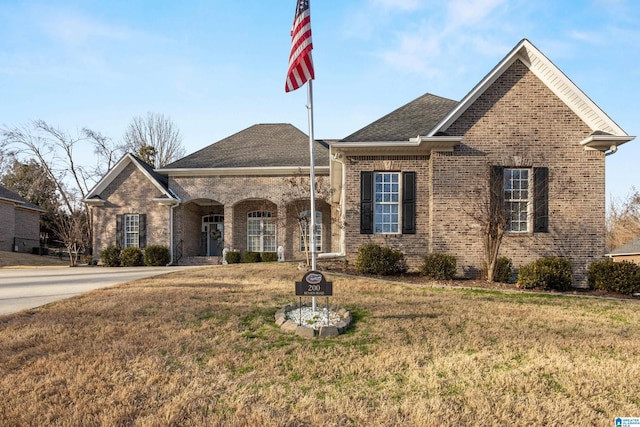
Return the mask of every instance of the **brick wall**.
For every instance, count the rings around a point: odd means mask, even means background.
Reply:
[[[354,259],[358,246],[370,241],[394,246],[406,252],[413,267],[424,253],[443,252],[455,255],[458,261],[458,274],[474,278],[483,267],[482,230],[473,215],[487,198],[490,165],[510,167],[549,167],[549,233],[506,234],[499,254],[511,257],[516,268],[543,256],[565,256],[571,260],[577,285],[585,285],[587,264],[603,255],[605,247],[604,239],[605,197],[604,154],[598,151],[587,151],[578,143],[590,134],[590,129],[532,73],[518,60],[446,131],[448,135],[463,136],[462,143],[456,146],[453,153],[434,153],[427,159],[421,160],[398,157],[351,157],[347,159],[348,168],[345,186],[346,196],[346,235],[348,256]],[[360,173],[364,170],[389,171],[417,171],[417,235],[360,235],[359,230]]]
[[[286,259],[301,259],[304,255],[298,245],[300,234],[295,217],[298,211],[293,201],[300,199],[308,199],[308,193],[295,189],[288,183],[292,176],[194,176],[190,177],[170,177],[170,187],[182,201],[181,207],[176,208],[174,220],[174,241],[182,242],[183,256],[197,256],[195,240],[199,241],[202,216],[210,213],[223,214],[225,218],[224,233],[224,246],[242,251],[247,250],[247,213],[254,211],[268,211],[272,213],[273,219],[277,226],[277,246],[283,245]],[[333,219],[330,205],[322,198],[327,196],[328,177],[317,177],[316,208],[323,213],[323,252],[330,252],[339,246],[339,227]]]
[[[107,187],[99,196],[106,201],[104,206],[92,208],[94,227],[94,239],[93,243],[94,257],[98,260],[103,249],[116,244],[116,214],[147,214],[147,245],[161,245],[169,247],[169,213],[170,207],[159,205],[151,200],[162,195],[161,191],[131,162]]]
[[[13,203],[7,203],[0,201],[0,251],[13,251],[13,247],[15,234],[15,208]]]

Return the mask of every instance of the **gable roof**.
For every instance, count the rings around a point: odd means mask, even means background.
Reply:
[[[163,172],[179,169],[251,168],[278,167],[309,167],[309,136],[290,124],[257,124],[223,139],[172,163],[159,170]],[[329,166],[328,146],[324,142],[316,141],[314,149],[315,165],[320,166]]]
[[[131,153],[126,153],[107,173],[88,193],[84,201],[86,203],[97,203],[104,202],[99,196],[106,188],[129,164],[133,163],[161,193],[163,199],[172,200],[178,200],[168,188],[168,178],[158,173],[148,164]]]
[[[424,134],[430,130],[457,105],[457,101],[427,93],[397,109],[341,140],[341,142],[365,142],[388,141],[405,141]]]
[[[635,138],[629,136],[559,69],[540,51],[528,39],[522,39],[505,58],[501,61],[464,97],[462,101],[435,125],[426,136],[430,137],[444,132],[518,59],[532,72],[579,117],[590,127],[594,135],[609,135],[615,137],[605,143],[612,142],[616,146]],[[591,141],[584,140],[582,144],[587,146]],[[607,139],[600,136],[597,140]]]
[[[633,240],[622,246],[606,254],[608,256],[636,255],[640,254],[640,238],[636,238],[638,239]]]
[[[0,200],[4,200],[14,204],[21,208],[42,212],[46,212],[45,210],[23,198],[16,193],[12,191],[1,185],[0,186]]]

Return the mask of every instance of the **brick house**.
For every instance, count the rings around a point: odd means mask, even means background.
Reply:
[[[46,212],[37,206],[2,186],[0,186],[0,251],[11,251],[32,253],[34,248],[40,248],[40,215]]]
[[[613,250],[605,255],[610,258],[616,262],[620,262],[625,261],[640,264],[640,238],[637,238]]]
[[[132,154],[126,154],[84,199],[92,208],[94,219],[94,253],[98,255],[106,246],[115,245],[122,247],[158,244],[170,247],[173,262],[181,263],[193,262],[195,257],[221,257],[224,247],[240,251],[275,252],[282,245],[286,259],[304,257],[304,243],[298,219],[305,219],[309,209],[308,178],[310,165],[308,136],[289,124],[258,124],[230,136],[162,168],[155,170]],[[327,199],[321,197],[322,192],[328,194],[329,151],[327,143],[317,141],[315,145],[315,172],[322,191],[316,196],[317,246],[320,253],[333,253],[336,223],[332,219],[332,210]]]
[[[427,93],[341,140],[316,143],[316,174],[325,179],[319,186],[325,196],[316,198],[322,226],[318,233],[322,253],[341,255],[353,261],[360,245],[371,241],[404,250],[412,267],[417,267],[425,253],[442,252],[457,256],[459,276],[476,277],[483,268],[483,234],[477,213],[497,203],[511,213],[499,255],[509,256],[517,267],[543,256],[556,255],[571,259],[577,285],[584,284],[587,265],[605,252],[605,156],[614,153],[620,144],[633,140],[528,40],[522,40],[459,102]],[[296,226],[297,200],[308,201],[306,195],[295,197],[285,190],[285,181],[309,170],[308,137],[290,125],[255,125],[156,171],[129,154],[100,182],[85,201],[94,207],[95,235],[94,254],[110,244],[128,245],[132,242],[160,243],[172,247],[174,262],[186,257],[219,254],[223,246],[240,250],[270,251],[282,245],[288,258],[300,258],[300,236]],[[498,197],[488,197],[496,184],[500,189]]]

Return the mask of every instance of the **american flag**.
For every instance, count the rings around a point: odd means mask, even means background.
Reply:
[[[312,42],[310,20],[309,0],[297,0],[296,11],[293,26],[291,31],[292,41],[285,91],[289,92],[297,89],[303,85],[308,81],[314,78],[314,71],[311,52],[313,47]]]

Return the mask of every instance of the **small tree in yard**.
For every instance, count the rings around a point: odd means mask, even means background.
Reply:
[[[87,223],[85,216],[86,212],[80,208],[68,213],[61,211],[54,217],[53,226],[56,234],[63,243],[67,250],[71,266],[77,266],[80,256],[85,250],[85,242],[87,238],[88,229],[86,229]]]

